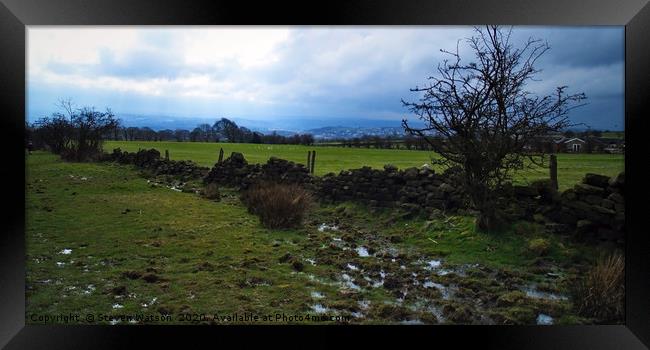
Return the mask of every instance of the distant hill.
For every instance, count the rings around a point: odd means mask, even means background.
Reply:
[[[348,139],[365,136],[383,136],[381,137],[391,136],[400,137],[405,135],[404,130],[401,126],[397,127],[355,127],[335,126],[333,127],[325,127],[307,130],[306,132],[312,134],[315,139],[336,139],[341,138]]]

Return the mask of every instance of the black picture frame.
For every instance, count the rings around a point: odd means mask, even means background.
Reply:
[[[12,159],[5,166],[3,234],[0,239],[0,316],[0,345],[10,349],[39,348],[98,348],[132,345],[153,346],[152,340],[181,340],[180,346],[195,346],[200,339],[211,346],[225,346],[226,337],[243,346],[255,341],[264,346],[349,346],[348,337],[357,336],[363,345],[394,343],[401,344],[422,338],[424,346],[440,346],[447,342],[455,347],[473,343],[482,347],[508,348],[581,349],[643,349],[650,345],[650,246],[641,216],[644,202],[641,146],[647,123],[643,113],[650,98],[650,7],[647,0],[608,1],[600,0],[505,0],[473,1],[469,0],[439,1],[348,1],[337,4],[329,2],[280,3],[268,2],[253,5],[247,2],[83,0],[0,0],[0,90],[3,155]],[[25,242],[24,238],[25,208],[24,188],[16,186],[25,180],[23,140],[25,111],[25,73],[26,25],[166,25],[170,24],[290,24],[439,25],[498,24],[529,25],[625,25],[625,113],[627,186],[633,189],[626,197],[626,325],[612,326],[554,326],[550,327],[496,326],[371,326],[339,327],[335,326],[283,327],[276,326],[224,327],[137,326],[133,327],[81,326],[25,326]],[[297,342],[295,336],[311,336],[306,342]]]

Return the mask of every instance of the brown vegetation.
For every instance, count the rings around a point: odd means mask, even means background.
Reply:
[[[262,224],[268,228],[287,228],[299,226],[313,202],[312,195],[299,185],[293,184],[282,184],[270,182],[259,182],[250,187],[242,196],[242,200],[248,208],[249,212],[258,216]]]

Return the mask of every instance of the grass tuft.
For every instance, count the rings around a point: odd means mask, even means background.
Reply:
[[[577,303],[578,313],[586,317],[593,317],[600,320],[609,321],[622,321],[624,312],[624,259],[622,255],[618,254],[613,254],[606,257],[600,258],[594,266],[590,269],[581,283],[579,283],[575,291],[575,299]]]
[[[291,228],[300,226],[309,209],[312,207],[313,203],[312,195],[299,185],[293,184],[281,184],[269,182],[259,182],[242,194],[242,200],[248,208],[249,212],[259,217],[262,224],[268,228]]]

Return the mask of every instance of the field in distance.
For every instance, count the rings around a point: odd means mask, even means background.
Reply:
[[[315,171],[316,175],[323,175],[330,172],[338,173],[342,170],[358,168],[365,166],[380,169],[386,164],[392,164],[401,169],[409,167],[418,167],[431,162],[431,158],[438,156],[430,151],[422,151],[387,149],[329,147],[288,145],[221,143],[132,141],[107,141],[104,146],[105,151],[110,152],[116,147],[131,152],[143,149],[155,148],[163,154],[165,150],[169,150],[171,160],[191,160],[203,166],[212,167],[217,160],[220,148],[224,148],[224,159],[232,152],[241,152],[249,163],[264,163],[272,156],[304,164],[307,162],[307,151],[316,149],[316,158]],[[619,154],[558,154],[558,173],[560,189],[567,189],[580,182],[586,173],[594,173],[613,176],[624,170],[624,156]],[[523,183],[538,179],[548,178],[548,168],[539,168],[519,172],[515,177],[516,182]]]

